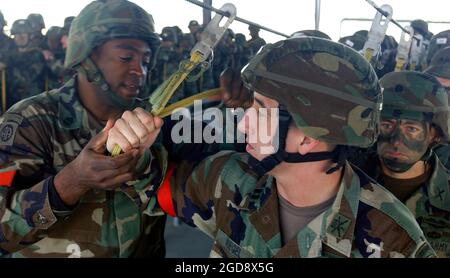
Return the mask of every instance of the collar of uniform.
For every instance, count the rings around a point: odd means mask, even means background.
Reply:
[[[83,119],[87,114],[87,112],[82,105],[79,99],[77,92],[77,75],[74,75],[70,80],[66,82],[60,90],[59,94],[58,111],[58,115],[59,123],[62,128],[71,130],[75,129],[79,129],[82,125]]]
[[[427,184],[428,195],[431,205],[438,208],[446,211],[450,211],[450,198],[449,175],[448,171],[445,167],[440,161],[436,154],[433,153],[432,159],[430,157],[431,165],[433,168],[433,172]]]
[[[279,208],[277,192],[274,177],[266,176],[262,179],[265,181],[265,185],[258,194],[260,202],[256,205],[256,209],[249,216],[250,224],[254,226],[255,230],[265,242],[267,246],[271,251],[273,255],[278,251],[281,246],[281,238],[279,216]]]
[[[325,223],[326,227],[326,233],[322,240],[324,244],[341,254],[347,257],[350,257],[351,253],[357,214],[359,202],[359,197],[361,189],[361,183],[358,176],[347,161],[344,171],[341,182],[335,201],[329,210],[325,212],[324,216],[326,219]]]

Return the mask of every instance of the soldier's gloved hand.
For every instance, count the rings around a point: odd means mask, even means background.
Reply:
[[[129,181],[135,180],[135,175],[134,171],[139,157],[139,150],[133,150],[115,157],[110,156],[105,154],[106,150],[106,143],[108,138],[108,134],[113,125],[113,121],[108,121],[107,126],[98,134],[92,138],[76,158],[62,169],[54,178],[54,185],[60,197],[65,204],[70,206],[76,204],[81,197],[90,189],[109,190],[113,190],[122,184]]]
[[[246,88],[243,84],[240,73],[239,71],[234,71],[230,69],[226,69],[220,76],[220,83],[223,94],[222,99],[226,107],[232,108],[236,108],[241,107],[245,109],[250,107],[253,103],[254,97],[254,93]]]
[[[107,143],[107,148],[110,153],[116,143],[121,147],[122,151],[126,153],[137,148],[139,155],[142,155],[155,141],[160,131],[164,121],[160,117],[155,117],[150,113],[141,108],[137,108],[132,111],[125,111],[120,119],[116,120],[114,127],[109,132]]]
[[[6,64],[2,62],[0,62],[0,71],[6,69]]]

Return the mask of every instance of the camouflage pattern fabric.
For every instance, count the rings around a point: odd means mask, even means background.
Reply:
[[[91,138],[105,127],[83,108],[78,97],[76,79],[75,77],[62,88],[41,94],[18,103],[0,118],[0,174],[17,170],[11,187],[0,187],[0,256],[10,253],[14,257],[99,257],[164,256],[163,236],[165,219],[155,207],[156,201],[153,194],[161,179],[161,173],[165,173],[166,157],[164,149],[155,147],[151,151],[151,157],[157,158],[160,164],[153,162],[149,174],[142,176],[139,180],[125,184],[114,191],[89,191],[80,201],[79,205],[71,212],[53,211],[49,204],[48,180],[76,157]]]
[[[442,78],[446,79],[450,79],[450,47],[445,47],[437,52],[432,59],[431,62],[428,67],[424,72],[433,76]]]
[[[46,63],[43,55],[40,49],[34,48],[28,48],[23,51],[16,51],[10,54],[9,65],[8,65],[6,78],[7,84],[7,109],[19,101],[26,98],[39,94],[45,90],[45,75]]]
[[[50,59],[46,61],[47,71],[47,83],[48,89],[55,89],[61,87],[65,82],[65,81],[64,77],[67,71],[64,66],[64,61],[65,55],[64,51],[60,50],[55,50],[57,51],[52,51],[52,55],[53,55]]]
[[[446,30],[446,31],[441,32],[433,36],[430,42],[429,49],[427,57],[427,63],[429,64],[434,56],[439,50],[444,48],[450,46],[450,30]]]
[[[448,171],[435,154],[429,161],[429,165],[433,168],[432,174],[426,185],[423,186],[404,203],[414,215],[429,242],[439,257],[446,258],[450,258],[450,196],[449,175]]]
[[[425,236],[439,257],[450,257],[450,198],[449,173],[436,154],[433,153],[426,163],[431,167],[431,174],[429,179],[407,199],[404,203],[413,214],[418,222]],[[355,161],[356,165],[378,182],[382,184],[380,160],[375,150],[369,150],[359,155]]]
[[[446,144],[439,144],[433,148],[434,153],[436,154],[443,165],[449,170],[450,170],[450,145]]]
[[[356,50],[357,51],[361,51],[364,47],[364,45],[367,39],[361,36],[355,35],[351,35],[353,36],[347,36],[340,39],[339,42],[344,44]]]
[[[90,55],[92,50],[103,43],[107,40],[117,38],[134,38],[147,41],[152,50],[152,57],[156,57],[156,53],[160,43],[159,37],[155,34],[154,27],[154,22],[151,15],[135,4],[128,1],[120,0],[111,0],[109,1],[94,1],[87,5],[73,21],[71,26],[65,64],[66,68],[72,68],[82,62]]]
[[[5,68],[8,63],[9,58],[11,53],[13,53],[16,47],[13,40],[11,39],[3,33],[0,33],[0,61],[3,65],[4,66],[0,66],[0,69]]]
[[[378,124],[382,97],[376,74],[370,64],[359,54],[349,47],[325,39],[310,37],[293,38],[264,47],[242,72],[243,79],[248,88],[265,96],[276,100],[285,107],[291,115],[296,125],[300,129],[308,136],[330,144],[366,147],[374,143],[378,135],[377,122]]]
[[[252,52],[253,57],[255,55],[256,55],[261,48],[262,47],[265,45],[266,45],[266,41],[263,39],[259,37],[257,38],[251,38],[247,43],[248,47]]]
[[[409,119],[429,122],[435,125],[440,132],[444,141],[449,141],[448,119],[449,115],[448,110],[448,97],[446,91],[434,77],[430,75],[422,73],[409,71],[402,71],[388,74],[379,81],[384,90],[384,95],[382,117],[399,119]]]
[[[232,152],[222,152],[205,160],[197,167],[192,170],[192,164],[183,164],[176,169],[170,182],[175,211],[177,216],[190,225],[195,226],[213,238],[214,243],[210,256],[215,257],[263,258],[280,257],[431,257],[436,256],[408,209],[384,188],[374,183],[361,171],[346,164],[338,194],[332,206],[325,212],[310,222],[306,227],[299,231],[296,237],[282,246],[279,218],[279,202],[274,178],[266,175],[260,178],[251,169],[248,164],[249,155]]]

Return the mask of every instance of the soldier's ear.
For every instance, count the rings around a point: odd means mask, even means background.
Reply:
[[[298,152],[302,155],[306,155],[306,154],[311,152],[314,148],[315,149],[320,142],[320,141],[317,140],[313,138],[306,136],[301,140],[299,147],[298,145]]]
[[[442,136],[440,130],[433,125],[431,125],[430,128],[429,145],[431,147],[433,147],[441,143],[442,139]]]

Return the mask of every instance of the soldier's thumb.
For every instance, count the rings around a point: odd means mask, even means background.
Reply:
[[[114,125],[114,120],[109,119],[106,125],[101,132],[100,132],[95,136],[91,139],[90,144],[89,144],[92,149],[100,150],[104,150],[108,138],[109,132]]]

